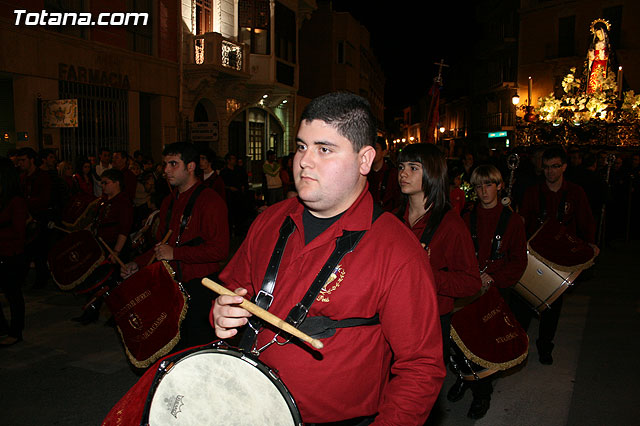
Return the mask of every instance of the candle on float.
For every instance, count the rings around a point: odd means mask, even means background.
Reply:
[[[530,75],[528,78],[528,105],[531,106],[532,102],[532,78]]]
[[[622,66],[619,66],[617,76],[617,90],[618,98],[621,98],[622,90],[622,83],[623,75]]]

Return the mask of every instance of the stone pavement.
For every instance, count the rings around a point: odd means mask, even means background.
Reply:
[[[640,261],[640,242],[620,242],[604,250],[588,278],[567,292],[557,335],[553,366],[543,366],[538,361],[535,344],[531,346],[528,360],[518,371],[495,381],[491,409],[485,418],[475,421],[465,417],[472,398],[469,391],[461,401],[452,404],[442,397],[437,414],[430,420],[429,425],[527,426],[531,425],[562,426],[640,425],[640,372],[637,363],[640,346],[640,289],[638,277]],[[116,331],[105,324],[107,313],[103,312],[100,322],[84,326],[69,320],[78,314],[86,298],[59,291],[52,285],[43,290],[33,290],[28,283],[25,292],[27,310],[27,323],[23,342],[0,351],[0,425],[5,426],[69,425],[98,425],[109,410],[139,377],[128,364]],[[443,396],[454,381],[453,374],[449,373],[442,391]],[[537,323],[534,319],[530,329],[530,342],[535,342]],[[6,300],[0,296],[0,302],[8,315]]]

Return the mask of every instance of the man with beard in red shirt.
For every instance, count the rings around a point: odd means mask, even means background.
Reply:
[[[288,199],[269,208],[258,216],[239,250],[219,277],[237,296],[218,296],[209,318],[219,338],[231,338],[250,320],[250,313],[238,306],[243,297],[266,293],[262,282],[272,275],[268,256],[288,223],[291,233],[283,247],[269,311],[281,318],[298,311],[294,306],[306,295],[311,294],[307,318],[298,318],[304,330],[307,321],[325,318],[345,324],[344,320],[362,320],[356,327],[343,325],[323,340],[325,348],[319,353],[298,341],[270,346],[260,353],[260,360],[277,370],[296,401],[305,424],[318,425],[326,423],[345,425],[423,425],[436,399],[445,375],[435,287],[428,259],[415,236],[390,213],[376,212],[366,179],[375,156],[375,122],[367,101],[355,94],[331,93],[312,100],[303,113],[297,135],[293,171],[298,197]],[[360,232],[361,240],[338,263],[327,261],[343,241],[339,238],[350,231]],[[258,333],[255,347],[261,348],[274,337],[274,331],[265,327]],[[321,271],[328,265],[333,272],[327,279]],[[243,342],[251,335],[252,328],[246,328]],[[310,291],[315,286],[319,293]]]
[[[191,143],[179,142],[167,146],[163,152],[164,170],[168,181],[174,189],[163,201],[158,214],[160,219],[156,237],[157,241],[161,241],[170,229],[172,233],[167,243],[159,243],[126,265],[121,274],[126,278],[148,263],[155,254],[155,259],[168,261],[176,272],[176,280],[182,283],[190,297],[187,315],[182,324],[181,340],[176,349],[208,343],[216,338],[208,323],[208,315],[212,299],[210,292],[199,283],[202,277],[215,275],[220,271],[220,263],[227,259],[229,248],[229,231],[226,205],[223,199],[212,189],[205,186],[196,175],[199,154]],[[190,203],[193,207],[189,217],[183,217]]]

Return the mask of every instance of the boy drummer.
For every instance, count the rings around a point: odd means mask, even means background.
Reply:
[[[491,165],[480,165],[471,174],[471,182],[478,196],[478,201],[474,210],[464,215],[464,220],[471,232],[475,247],[484,291],[490,286],[496,286],[510,306],[516,301],[517,295],[512,294],[512,287],[524,273],[527,265],[526,240],[524,225],[521,217],[500,203],[500,193],[505,185],[499,170]],[[468,387],[472,389],[474,398],[467,416],[474,419],[482,418],[489,409],[492,391],[491,376],[469,383],[459,378],[446,395],[450,401],[459,401]]]

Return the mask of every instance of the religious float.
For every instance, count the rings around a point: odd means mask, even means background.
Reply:
[[[516,129],[516,145],[521,146],[560,144],[565,146],[574,145],[586,145],[616,148],[627,147],[637,147],[640,143],[640,94],[636,95],[633,90],[623,91],[623,71],[621,66],[616,67],[608,36],[611,26],[605,19],[596,19],[591,24],[590,29],[593,40],[588,50],[582,73],[577,73],[575,67],[571,68],[562,81],[562,89],[540,98],[535,108],[531,105],[522,107],[526,114],[518,118]]]

